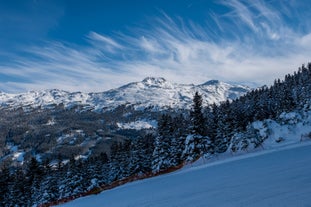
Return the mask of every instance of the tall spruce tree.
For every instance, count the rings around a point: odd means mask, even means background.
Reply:
[[[11,180],[10,181],[11,177],[10,174],[9,169],[8,167],[4,167],[1,171],[0,169],[0,206],[5,206],[6,203],[9,196],[9,184]]]
[[[172,159],[170,155],[171,155],[170,150],[171,152],[171,143],[173,131],[172,121],[172,117],[166,114],[163,114],[158,123],[158,135],[155,139],[154,145],[154,149],[152,163],[152,171],[156,173],[166,169],[172,166],[171,159]]]
[[[196,92],[193,98],[193,102],[192,109],[190,113],[191,124],[190,129],[191,134],[188,135],[185,141],[185,149],[183,152],[183,158],[187,161],[193,161],[203,154],[207,153],[208,145],[208,140],[206,136],[206,121],[203,114],[203,109],[202,102],[203,104],[202,96],[197,92]]]
[[[205,125],[205,121],[203,113],[203,108],[202,104],[203,104],[202,96],[197,92],[196,92],[193,98],[193,101],[192,110],[190,114],[192,123],[191,129],[191,133],[194,134],[203,136],[206,135]]]

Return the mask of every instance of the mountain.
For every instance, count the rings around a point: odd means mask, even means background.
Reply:
[[[211,99],[220,101],[222,97],[233,98],[243,92],[243,87],[231,85],[214,80],[198,85],[184,85],[171,83],[162,78],[146,78],[141,82],[131,83],[120,88],[101,93],[69,93],[56,90],[40,92],[33,92],[18,95],[2,94],[6,98],[0,109],[0,177],[0,205],[9,206],[37,206],[42,204],[46,206],[68,201],[79,197],[98,193],[138,179],[151,177],[174,171],[194,162],[198,159],[205,161],[217,160],[222,157],[244,154],[249,152],[273,149],[311,140],[311,64],[301,66],[295,74],[287,74],[282,81],[278,79],[269,87],[264,86],[250,92],[232,101],[226,101],[204,108]],[[276,200],[268,199],[280,195],[281,189],[298,185],[303,190],[298,193],[303,202],[309,202],[306,196],[310,193],[303,183],[299,176],[305,177],[309,173],[309,169],[305,167],[309,160],[301,164],[294,162],[289,171],[288,161],[293,158],[292,154],[297,154],[292,151],[286,155],[267,156],[263,159],[240,163],[234,162],[206,178],[205,175],[218,169],[212,168],[179,179],[192,188],[191,182],[197,179],[199,184],[222,184],[219,189],[227,189],[225,197],[233,192],[246,192],[246,194],[234,194],[234,198],[242,205],[252,204],[267,198],[268,203],[261,204],[274,205]],[[198,192],[185,191],[181,188],[171,189],[176,197],[190,193],[190,197],[181,196],[195,201],[202,198],[200,192],[218,191],[216,186],[206,190],[206,185],[202,185]],[[253,200],[244,200],[249,198],[249,186],[254,186],[253,191],[264,192]],[[160,191],[155,194],[162,202],[167,200],[167,191],[162,198]],[[157,203],[158,200],[143,200],[141,205]],[[224,201],[222,194],[211,194],[216,196],[214,201]],[[227,181],[217,182],[218,176],[230,172],[224,176]],[[293,207],[295,199],[283,201]],[[304,152],[298,160],[303,160],[307,156]],[[298,194],[287,194],[284,200]],[[171,205],[186,205],[189,203],[175,203]],[[193,100],[187,97],[195,92]],[[235,173],[231,176],[232,168],[236,167]],[[270,161],[270,167],[265,171],[265,167]],[[233,191],[232,185],[239,189]],[[185,200],[173,199],[172,202]],[[240,168],[246,169],[241,174]],[[173,184],[179,185],[179,180]],[[292,180],[299,182],[293,184]],[[138,197],[132,196],[136,201]]]
[[[148,77],[140,82],[134,82],[115,89],[99,93],[68,92],[56,89],[30,92],[18,94],[11,94],[0,92],[0,169],[8,166],[12,172],[11,179],[19,179],[14,177],[20,174],[15,169],[30,169],[33,162],[45,163],[43,169],[51,169],[47,174],[54,174],[50,178],[54,179],[57,172],[62,177],[79,161],[84,165],[88,163],[92,165],[97,161],[100,166],[105,168],[108,164],[103,162],[105,155],[110,159],[109,168],[114,168],[120,158],[113,158],[124,147],[119,145],[129,143],[131,149],[144,145],[142,154],[136,156],[140,157],[149,157],[153,154],[154,139],[157,129],[158,121],[162,113],[169,114],[180,118],[180,115],[188,116],[195,92],[202,94],[205,105],[214,103],[219,104],[224,101],[235,99],[251,90],[247,86],[235,85],[213,80],[200,85],[171,83],[163,78]],[[57,198],[46,198],[39,193],[32,200],[39,204],[72,196],[96,187],[92,186],[78,190],[74,190],[75,182],[73,186],[62,190],[62,194]],[[107,179],[107,183],[120,179],[118,174],[111,170],[109,175],[103,174]],[[148,172],[150,168],[150,163],[147,158],[143,172]],[[45,185],[43,180],[39,180],[44,185],[50,187],[50,185]],[[0,194],[0,206],[3,199]],[[141,153],[142,148],[135,151]],[[181,122],[188,122],[181,118]],[[59,169],[56,173],[53,169]],[[65,181],[71,182],[71,178]],[[45,181],[52,183],[57,181]],[[95,174],[90,171],[90,175]]]
[[[234,99],[244,94],[250,90],[247,86],[235,85],[213,80],[200,85],[171,83],[163,78],[148,77],[140,82],[130,83],[121,87],[100,93],[69,92],[55,89],[51,90],[35,91],[18,94],[11,94],[0,92],[0,168],[5,162],[21,165],[34,156],[39,160],[68,160],[73,156],[77,158],[86,158],[90,156],[95,156],[103,152],[109,153],[111,144],[116,141],[122,141],[138,137],[144,137],[147,133],[152,133],[156,130],[159,117],[163,112],[187,114],[192,104],[193,95],[197,90],[204,98],[205,104],[219,103],[228,99]]]
[[[236,98],[251,90],[249,87],[241,85],[235,85],[213,80],[207,82],[199,85],[171,83],[163,78],[148,77],[139,82],[130,83],[119,88],[99,93],[95,93],[69,92],[55,89],[51,90],[37,91],[31,91],[26,93],[14,94],[0,93],[0,102],[1,108],[16,108],[20,107],[29,108],[35,108],[39,107],[44,108],[49,108],[63,103],[66,108],[70,108],[79,106],[85,110],[91,110],[99,112],[103,110],[111,110],[116,108],[121,105],[133,105],[135,109],[139,110],[151,107],[157,110],[172,108],[179,108],[177,109],[188,108],[191,106],[193,95],[197,91],[202,95],[206,105],[214,103],[218,104],[228,99],[231,100]]]

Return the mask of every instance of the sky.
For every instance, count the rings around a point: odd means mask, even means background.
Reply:
[[[259,86],[272,84],[273,80],[295,71],[302,65],[311,61],[311,5],[309,0],[257,0],[251,1],[243,0],[102,0],[0,0],[0,92],[18,93],[32,90],[59,89],[70,91],[99,92],[118,87],[127,83],[139,81],[149,76],[163,77],[172,82],[200,84],[211,79]]]

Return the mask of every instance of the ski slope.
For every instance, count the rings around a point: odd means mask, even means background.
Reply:
[[[305,143],[286,147],[238,156],[195,167],[186,168],[173,173],[127,184],[111,190],[105,191],[100,194],[77,199],[61,206],[68,207],[90,206],[113,207],[187,207],[226,206],[253,207],[274,206],[290,207],[311,206],[311,145],[309,141]]]

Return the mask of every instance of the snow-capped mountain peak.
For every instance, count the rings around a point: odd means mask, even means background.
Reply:
[[[201,85],[216,85],[220,83],[220,81],[218,80],[210,80],[206,82]]]
[[[250,88],[246,86],[229,84],[216,80],[207,81],[206,83],[198,85],[188,84],[180,84],[172,83],[161,77],[148,77],[139,82],[130,83],[121,87],[107,91],[98,93],[69,92],[56,89],[39,91],[32,91],[20,94],[14,94],[0,93],[0,107],[40,107],[44,108],[53,105],[64,104],[65,107],[71,107],[79,105],[84,109],[90,109],[98,111],[105,109],[113,109],[121,105],[132,105],[137,109],[143,109],[149,107],[159,110],[166,108],[189,108],[191,105],[193,96],[196,91],[202,94],[205,104],[219,103],[228,99],[234,99],[244,94],[250,90]]]
[[[162,84],[167,82],[165,78],[161,77],[145,77],[147,78],[143,79],[142,83],[146,84],[147,85],[162,85]]]

